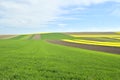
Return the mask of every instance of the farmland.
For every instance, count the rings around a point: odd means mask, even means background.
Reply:
[[[89,44],[94,45],[107,46],[120,47],[120,35],[117,33],[85,33],[87,34],[84,33],[80,34],[76,33],[78,34],[72,33],[70,33],[69,36],[72,36],[76,38],[77,39],[63,39],[63,41],[71,42],[78,43]]]
[[[84,48],[84,49],[76,47],[68,46],[56,43],[52,43],[52,41],[61,41],[65,42],[78,44],[99,46],[119,48],[120,46],[120,37],[118,33],[94,33],[90,34],[86,33],[45,33],[41,34],[20,35],[9,39],[1,39],[0,42],[0,80],[120,80],[120,58],[119,53],[117,54],[111,54],[108,52],[92,50]],[[114,52],[115,51],[111,52],[114,53]]]
[[[18,36],[16,35],[0,35],[0,39],[7,39],[12,38]]]

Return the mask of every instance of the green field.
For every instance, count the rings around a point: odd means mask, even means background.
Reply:
[[[110,54],[102,52],[89,50],[76,48],[59,45],[46,42],[46,40],[50,40],[55,39],[55,40],[66,39],[71,39],[75,38],[64,34],[58,33],[49,33],[47,34],[41,34],[41,39],[39,40],[32,40],[33,34],[32,36],[28,35],[21,35],[16,37],[16,38],[5,40],[0,40],[0,80],[120,80],[120,56],[116,54]]]
[[[41,34],[42,40],[55,40],[68,39],[75,39],[75,37],[70,36],[66,34],[58,33],[49,33],[45,34]]]

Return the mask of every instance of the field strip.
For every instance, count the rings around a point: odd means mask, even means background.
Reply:
[[[120,47],[120,42],[103,42],[97,41],[85,40],[80,40],[74,39],[76,40],[63,39],[63,41],[69,42],[78,43],[87,44],[94,45],[107,46]]]
[[[42,32],[39,34],[48,34],[53,32]]]
[[[0,39],[8,39],[16,37],[18,35],[0,35]]]
[[[40,34],[36,34],[31,38],[34,40],[39,40],[40,38]]]
[[[81,40],[88,40],[95,41],[108,42],[120,42],[120,40],[115,38],[105,37],[80,37]]]
[[[116,34],[120,34],[120,32],[115,32]]]
[[[28,35],[19,35],[10,39],[15,40],[21,40]]]
[[[120,37],[116,37],[113,39],[117,39],[120,40]]]
[[[120,35],[75,35],[71,34],[70,36],[75,37],[120,37]]]
[[[46,40],[51,43],[58,44],[66,46],[74,47],[86,49],[90,50],[99,51],[105,52],[109,53],[120,54],[120,48],[116,47],[100,46],[98,45],[82,44],[81,42],[81,44],[70,42],[63,41],[59,40]]]
[[[107,37],[109,38],[120,42],[120,37]]]
[[[25,36],[20,39],[21,40],[25,40],[29,39],[32,35],[27,35]]]
[[[114,35],[118,33],[116,32],[67,32],[64,34],[73,35]]]

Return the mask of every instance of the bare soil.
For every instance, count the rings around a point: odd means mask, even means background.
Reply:
[[[37,40],[41,39],[40,38],[40,34],[35,34],[32,39]]]
[[[63,45],[73,47],[86,49],[90,50],[99,51],[110,53],[116,54],[120,54],[120,48],[119,47],[115,47],[103,46],[94,45],[82,44],[75,43],[62,41],[58,40],[46,40],[51,43]]]

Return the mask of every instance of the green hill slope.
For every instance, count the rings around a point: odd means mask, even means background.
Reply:
[[[100,52],[93,51],[75,48],[68,47],[52,44],[46,42],[42,40],[26,40],[26,41],[17,39],[19,40],[0,40],[0,80],[119,80],[120,78],[119,73],[120,75],[120,56],[118,55],[111,54],[107,54]],[[57,36],[58,38],[54,37],[52,37],[52,39],[56,39],[60,38]],[[44,39],[46,39],[45,36]]]

